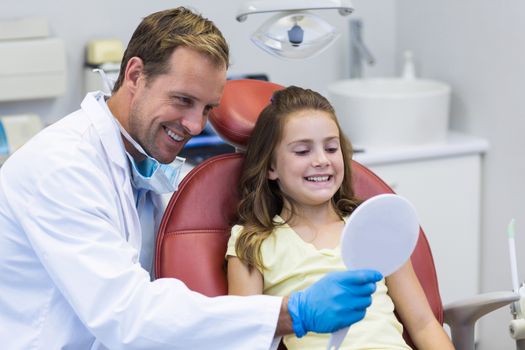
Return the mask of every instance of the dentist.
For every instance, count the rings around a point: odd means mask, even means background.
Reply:
[[[0,171],[0,345],[6,349],[149,349],[269,349],[275,336],[293,332],[300,335],[309,331],[330,332],[356,322],[363,317],[380,274],[373,271],[340,272],[328,275],[309,288],[284,298],[267,296],[209,298],[189,290],[181,281],[169,278],[153,280],[151,276],[155,235],[161,215],[159,194],[175,190],[178,176],[176,157],[188,139],[202,130],[211,109],[219,104],[226,78],[229,50],[222,35],[212,22],[183,7],[151,14],[143,19],[131,38],[123,59],[119,76],[111,96],[96,92],[88,94],[78,110],[42,131],[8,159]]]

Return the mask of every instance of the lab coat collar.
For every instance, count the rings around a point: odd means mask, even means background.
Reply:
[[[108,113],[109,109],[104,108],[102,99],[106,96],[103,92],[98,91],[88,93],[82,102],[81,107],[92,121],[95,128],[100,137],[103,146],[108,153],[110,160],[117,165],[125,170],[129,177],[129,166],[125,151],[125,147],[120,132],[112,115]]]

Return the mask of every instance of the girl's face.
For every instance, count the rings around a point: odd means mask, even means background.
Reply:
[[[309,109],[290,114],[285,122],[282,138],[274,150],[271,167],[268,173],[268,179],[277,180],[282,191],[292,198],[300,206],[317,206],[329,203],[331,199],[341,186],[344,175],[344,166],[339,137],[339,130],[331,115],[327,112]]]

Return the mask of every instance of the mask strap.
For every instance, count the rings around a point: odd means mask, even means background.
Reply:
[[[115,81],[109,78],[103,69],[99,68],[97,68],[93,69],[93,72],[98,73],[99,73],[106,89],[107,89],[110,94],[112,92],[115,82]]]

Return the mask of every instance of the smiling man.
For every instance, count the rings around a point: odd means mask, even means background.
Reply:
[[[89,93],[81,104],[81,108],[42,131],[10,157],[0,170],[0,345],[9,350],[43,349],[149,349],[268,349],[275,335],[291,333],[296,324],[306,331],[330,331],[352,324],[367,306],[357,307],[353,299],[369,298],[379,277],[373,273],[349,273],[324,279],[309,289],[285,298],[265,296],[208,298],[190,290],[181,282],[173,278],[154,279],[151,273],[156,232],[162,216],[160,194],[176,190],[178,172],[176,158],[188,139],[200,133],[212,108],[219,104],[225,83],[228,64],[228,46],[222,35],[212,22],[183,7],[151,14],[143,19],[132,36],[122,62],[119,77],[111,95],[95,92]],[[294,300],[293,307],[302,311],[288,312],[289,300]],[[354,285],[362,293],[356,298]]]

